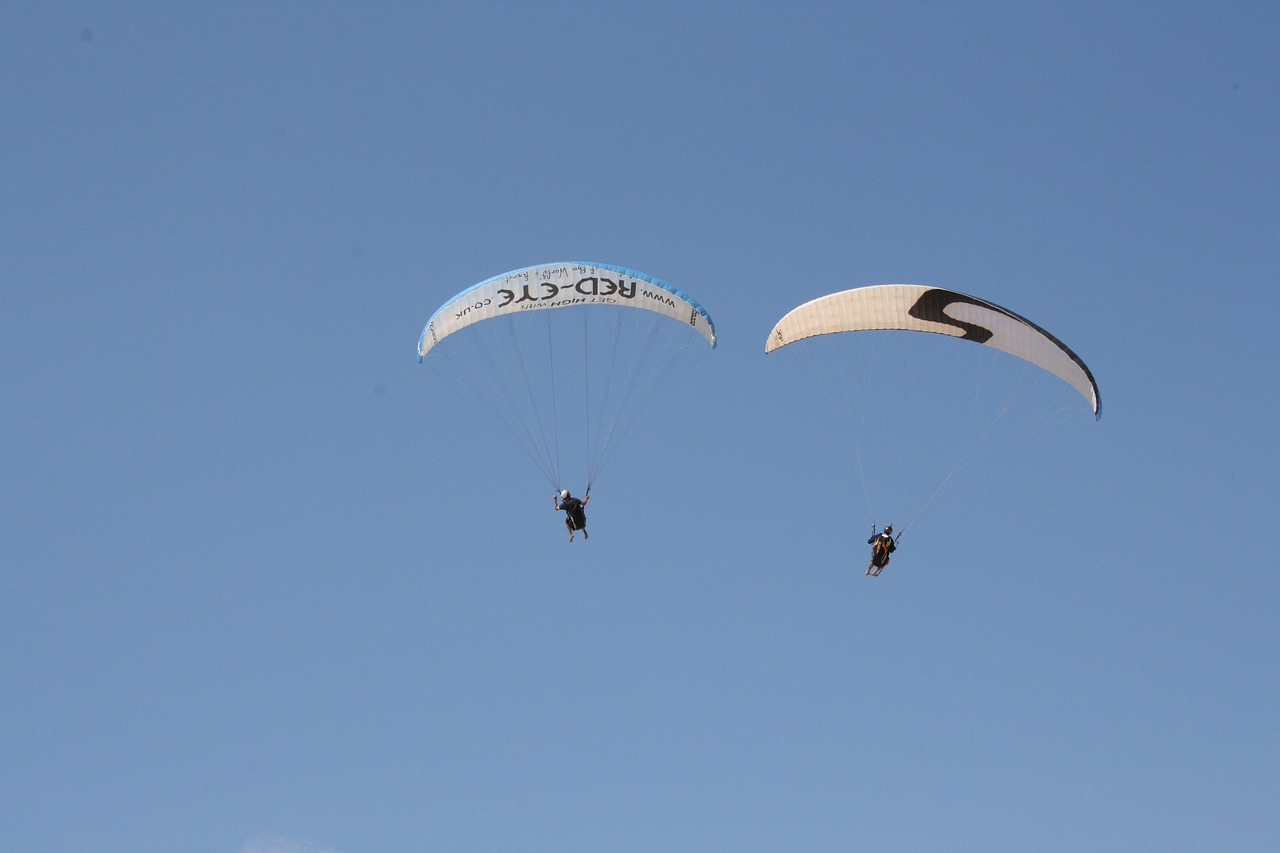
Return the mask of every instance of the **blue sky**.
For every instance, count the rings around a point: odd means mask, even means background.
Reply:
[[[347,853],[434,850],[1264,850],[1280,838],[1275,513],[1280,182],[1280,11],[1267,3],[129,4],[8,3],[0,30],[0,323],[0,377],[0,847],[19,850]],[[978,294],[1044,324],[1088,361],[1102,389],[1105,417],[1025,443],[949,485],[879,579],[864,577],[866,531],[819,406],[762,345],[772,324],[793,306],[835,289],[912,281]],[[512,268],[567,259],[642,269],[694,295],[715,319],[721,344],[684,383],[659,396],[593,492],[590,543],[568,544],[539,474],[414,355],[424,321],[454,292]]]

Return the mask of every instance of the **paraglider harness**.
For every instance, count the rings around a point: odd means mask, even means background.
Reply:
[[[585,500],[581,500],[571,495],[564,503],[557,503],[558,507],[566,512],[566,518],[572,530],[576,531],[583,530],[586,522],[584,508]],[[589,485],[583,498],[589,497],[590,491]],[[556,492],[557,501],[560,492]]]
[[[872,528],[872,536],[867,543],[872,545],[872,555],[871,564],[878,569],[884,568],[890,560],[889,555],[896,550],[896,543],[905,531],[901,532],[895,537],[891,538],[883,534],[877,534],[874,522]]]

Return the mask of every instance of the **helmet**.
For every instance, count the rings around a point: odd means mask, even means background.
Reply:
[[[884,529],[884,533],[887,534],[891,534],[894,527],[890,524],[891,525],[887,525]]]
[[[561,499],[566,499],[570,497],[570,492],[566,489],[561,491],[560,495]]]

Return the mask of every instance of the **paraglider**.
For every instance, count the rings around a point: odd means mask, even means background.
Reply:
[[[933,350],[918,345],[933,334],[1013,355],[1037,375],[1057,377],[1084,398],[1096,421],[1101,416],[1100,392],[1090,369],[1076,353],[1038,324],[988,300],[941,288],[907,284],[883,284],[856,288],[816,298],[786,313],[771,330],[764,346],[767,353],[805,341],[824,339],[859,339],[856,352],[835,347],[803,353],[836,415],[848,415],[851,422],[845,426],[868,513],[874,519],[881,492],[917,489],[923,497],[909,499],[915,510],[896,537],[874,533],[867,543],[874,548],[866,573],[876,577],[887,564],[898,540],[960,468],[998,444],[992,426],[1016,408],[1022,375],[1013,380],[1012,387],[986,388],[991,371],[984,366],[978,379],[972,381],[948,372],[967,358],[931,357]],[[909,469],[931,467],[937,470],[926,489],[902,484]],[[1012,434],[1033,429],[1035,415],[1013,417]],[[900,369],[897,354],[904,351],[913,361],[924,351],[923,363]],[[949,423],[960,435],[950,442],[936,439],[935,430],[944,438]],[[887,338],[905,332],[931,335],[908,334],[894,347],[884,347]],[[956,391],[957,404],[947,410],[939,398]],[[883,461],[883,473],[871,470]],[[862,375],[846,377],[846,369]],[[955,453],[948,465],[946,453]],[[955,354],[967,357],[970,349]],[[926,465],[925,457],[938,458]]]
[[[556,511],[562,511],[566,513],[565,524],[569,534],[569,541],[573,543],[575,531],[582,531],[584,540],[589,538],[586,528],[585,506],[590,500],[589,492],[580,500],[572,495],[566,488],[553,497],[553,504]]]
[[[584,515],[563,486],[566,453],[581,453],[586,484],[583,506],[594,482],[621,445],[651,398],[688,368],[695,341],[716,346],[716,330],[710,316],[691,296],[660,279],[629,268],[596,263],[566,262],[527,267],[482,281],[446,301],[429,319],[418,341],[419,362],[427,361],[466,398],[481,401],[518,450],[524,452],[555,490],[557,510],[566,509],[571,542],[576,529],[586,536]]]
[[[1096,382],[1086,364],[1063,343],[1033,322],[993,303],[958,292],[917,285],[892,284],[863,287],[825,296],[793,309],[774,326],[765,345],[766,353],[793,342],[817,335],[868,330],[895,330],[928,332],[960,338],[1007,352],[1057,375],[1081,393],[1089,403],[1096,418],[1100,418],[1100,396]]]
[[[872,536],[867,540],[867,544],[872,545],[871,560],[867,568],[866,574],[877,577],[890,560],[890,554],[896,551],[896,540],[893,535],[893,525],[887,525],[883,531],[877,534],[873,523],[872,530]]]
[[[479,321],[545,309],[611,305],[648,310],[685,322],[703,336],[714,349],[716,342],[715,327],[709,315],[689,296],[666,282],[631,269],[601,264],[561,263],[527,267],[489,279],[461,292],[441,306],[429,320],[420,338],[418,350],[420,363],[432,348],[447,336]]]

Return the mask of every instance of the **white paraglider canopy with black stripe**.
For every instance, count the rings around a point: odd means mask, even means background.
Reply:
[[[882,284],[851,289],[819,297],[788,312],[774,325],[765,342],[766,354],[785,348],[814,378],[842,438],[835,442],[846,450],[870,522],[895,521],[900,535],[908,529],[959,471],[991,457],[1028,436],[1039,434],[1083,414],[1078,399],[1083,396],[1095,421],[1100,417],[1100,394],[1091,370],[1079,356],[1043,327],[993,302],[951,290],[915,284]]]

